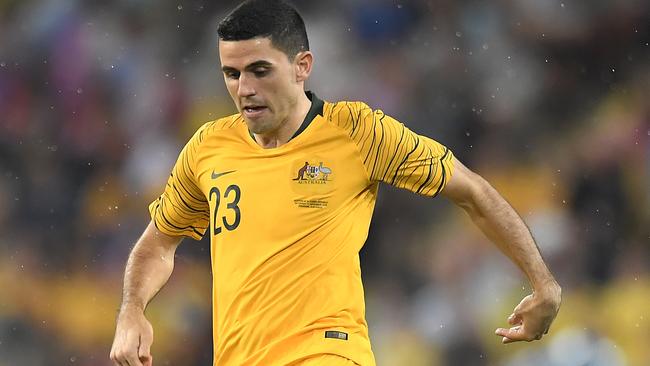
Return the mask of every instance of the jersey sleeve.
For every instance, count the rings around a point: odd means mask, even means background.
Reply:
[[[204,127],[199,129],[182,150],[173,168],[163,193],[149,205],[150,214],[157,228],[164,233],[173,236],[188,236],[198,240],[202,238],[209,225],[209,205],[204,195],[198,186],[195,176],[195,161],[198,148],[203,138]]]
[[[373,110],[364,103],[347,103],[348,113],[350,117],[350,136],[355,142],[359,148],[362,160],[371,181],[375,182],[379,181],[426,196],[435,196],[442,191],[453,173],[453,154],[449,149],[433,139],[415,133],[406,127],[402,123],[378,110]]]

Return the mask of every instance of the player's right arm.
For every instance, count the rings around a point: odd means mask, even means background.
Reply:
[[[115,365],[126,366],[145,366],[153,364],[150,349],[153,340],[153,330],[151,325],[144,315],[144,310],[149,302],[168,280],[173,270],[175,251],[181,241],[182,237],[168,235],[158,230],[152,220],[130,253],[125,270],[122,302],[117,319],[116,331],[110,355]]]
[[[200,240],[209,225],[209,207],[206,199],[197,182],[195,171],[196,157],[208,123],[198,130],[181,151],[163,192],[149,207],[152,220],[132,250],[127,263],[124,278],[123,298],[117,321],[116,333],[110,355],[115,365],[126,366],[145,366],[153,364],[150,349],[153,339],[153,328],[143,314],[147,304],[168,280],[173,270],[175,250],[184,236]]]

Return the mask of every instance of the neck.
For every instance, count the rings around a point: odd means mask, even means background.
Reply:
[[[311,102],[304,92],[302,92],[290,114],[280,125],[276,130],[261,134],[257,134],[253,133],[254,138],[259,145],[264,148],[275,148],[287,143],[299,128],[307,115],[311,106]]]

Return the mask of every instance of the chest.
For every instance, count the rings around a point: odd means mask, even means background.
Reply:
[[[210,205],[213,235],[245,228],[249,231],[254,230],[277,232],[280,227],[312,227],[325,220],[350,202],[368,186],[367,176],[357,149],[346,137],[334,134],[318,134],[312,138],[288,148],[264,150],[255,148],[245,141],[234,139],[230,141],[206,141],[197,160],[195,175],[198,179],[199,186]]]

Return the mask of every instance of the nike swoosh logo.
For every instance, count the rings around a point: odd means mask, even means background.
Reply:
[[[211,176],[211,177],[213,180],[219,178],[221,176],[235,172],[237,171],[235,170],[233,170],[220,173],[216,173],[213,169]]]

